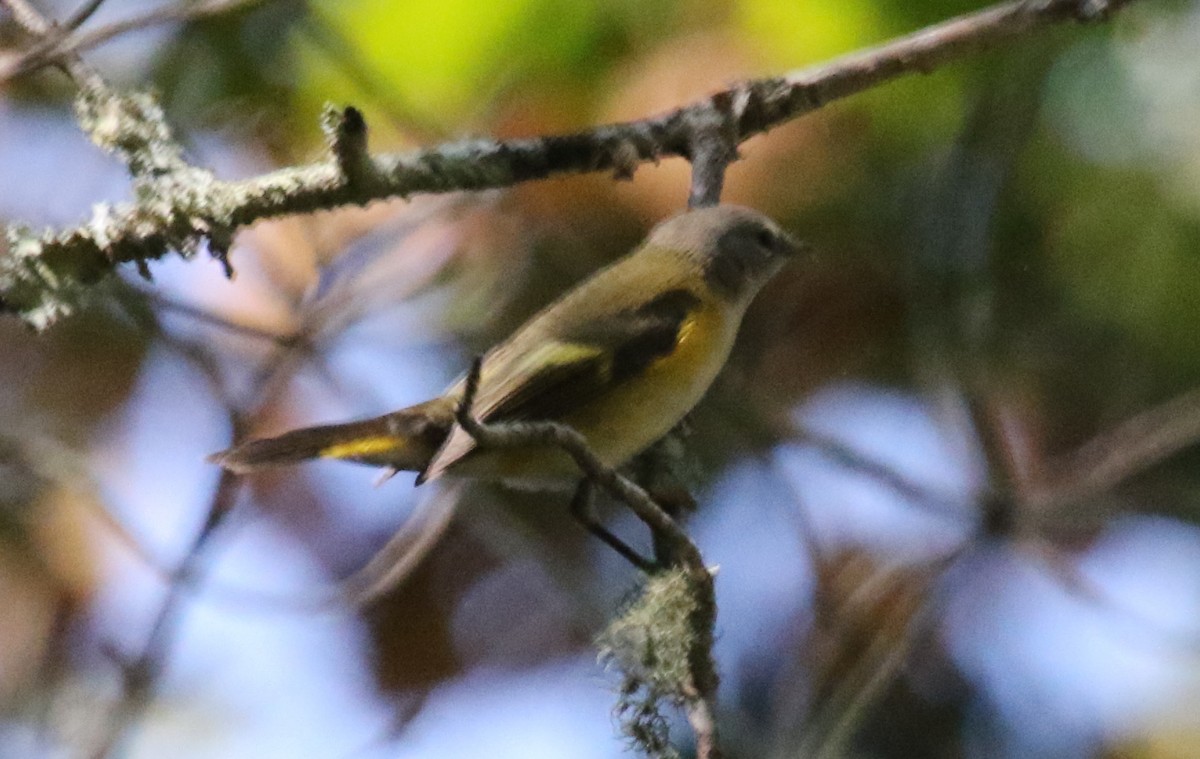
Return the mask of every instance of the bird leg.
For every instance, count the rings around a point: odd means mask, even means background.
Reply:
[[[594,486],[590,479],[584,478],[579,482],[571,501],[571,513],[590,533],[606,544],[639,569],[648,573],[658,567],[655,563],[646,559],[601,524],[596,517],[593,508]]]

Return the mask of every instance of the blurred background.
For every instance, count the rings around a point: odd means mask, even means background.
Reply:
[[[690,421],[688,468],[699,508],[688,524],[717,575],[721,724],[730,757],[1194,757],[1200,751],[1200,452],[1190,445],[1200,381],[1200,3],[1144,0],[1107,25],[1058,28],[1007,48],[860,95],[745,143],[724,198],[763,210],[816,248],[815,259],[780,274],[751,308],[730,365]],[[565,498],[462,487],[412,489],[411,473],[374,488],[371,469],[325,462],[223,486],[204,456],[248,435],[379,413],[435,395],[469,360],[574,282],[626,251],[687,199],[688,165],[672,159],[619,183],[606,175],[557,179],[494,192],[425,197],[260,224],[238,237],[231,283],[209,259],[152,263],[153,283],[129,270],[97,290],[87,310],[41,336],[0,320],[0,755],[18,757],[621,757],[629,748],[612,713],[620,678],[597,662],[593,638],[639,583],[635,571],[571,522]],[[785,73],[982,6],[965,0],[440,0],[261,0],[213,17],[146,26],[87,52],[86,59],[120,85],[156,88],[192,160],[230,179],[322,157],[318,115],[325,101],[359,106],[371,125],[373,150],[400,150],[471,135],[532,136],[660,113],[741,78]],[[122,167],[93,148],[71,121],[71,84],[53,69],[0,84],[0,219],[64,227],[132,194]],[[366,608],[295,609],[361,568],[403,527],[435,539],[406,582]],[[139,0],[108,0],[84,30],[168,6]],[[605,511],[612,528],[644,548],[648,536],[611,504]],[[11,54],[30,43],[0,11],[0,46]],[[1142,456],[1165,423],[1186,430]],[[75,5],[42,0],[40,9],[64,19]],[[688,729],[672,726],[686,756]]]

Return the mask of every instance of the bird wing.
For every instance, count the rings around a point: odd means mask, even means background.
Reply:
[[[562,325],[561,334],[530,341],[523,331],[485,357],[472,412],[484,423],[557,420],[597,399],[613,387],[641,374],[648,366],[674,352],[681,330],[702,303],[698,296],[686,288],[668,290],[641,305],[578,324]],[[437,477],[477,447],[473,438],[457,424],[419,478],[418,483]],[[548,324],[553,324],[553,313],[548,313]]]

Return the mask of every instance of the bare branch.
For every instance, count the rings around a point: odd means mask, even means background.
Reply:
[[[826,705],[816,713],[812,723],[806,730],[796,755],[821,759],[848,755],[853,736],[873,706],[902,673],[914,650],[935,629],[944,601],[937,587],[971,546],[963,546],[917,570],[926,577],[918,587],[905,589],[906,575],[903,569],[884,570],[863,584],[857,592],[864,598],[847,600],[844,606],[849,607],[853,601],[871,606],[892,593],[907,592],[914,597],[913,607],[905,609],[871,609],[880,620],[860,659],[851,665],[848,672],[840,674]],[[844,624],[845,619],[856,614],[851,608],[833,610],[834,619]]]
[[[1035,483],[1030,500],[1036,505],[1069,505],[1094,497],[1110,490],[1122,482],[1200,441],[1200,389],[1194,389],[1139,414],[1094,438],[1061,460],[1053,463],[1049,483]]]
[[[63,31],[25,0],[0,0],[0,6],[9,8],[15,21],[27,32],[35,37],[38,41],[32,49],[36,50],[43,45],[51,45],[62,39]],[[77,55],[66,54],[58,57],[52,63],[63,69],[77,84],[80,88],[95,87],[100,80],[98,74],[82,64]],[[72,20],[77,17],[86,20],[86,16],[92,12],[86,6],[74,15]]]
[[[241,485],[236,476],[223,471],[204,524],[195,538],[167,591],[166,597],[156,614],[144,646],[138,656],[123,666],[122,695],[115,712],[106,722],[106,729],[90,755],[95,759],[105,759],[116,754],[129,726],[139,718],[153,698],[154,690],[175,640],[176,632],[189,598],[193,574],[200,570],[205,548],[213,535],[233,506]]]
[[[460,141],[410,153],[379,155],[363,161],[350,174],[335,156],[317,164],[288,168],[247,180],[223,183],[202,169],[176,170],[164,196],[141,192],[139,203],[96,207],[92,220],[71,230],[35,232],[18,226],[7,229],[8,252],[0,252],[0,309],[16,313],[34,328],[44,328],[71,311],[83,288],[124,262],[144,263],[178,249],[186,255],[207,243],[222,259],[238,229],[262,219],[427,193],[495,188],[558,175],[606,171],[628,177],[639,164],[674,156],[687,158],[696,164],[690,202],[700,206],[718,200],[725,166],[735,157],[736,144],[832,102],[908,74],[924,72],[1056,23],[1102,19],[1133,0],[1018,0],[960,17],[822,66],[778,77],[745,82],[661,116],[598,127],[573,134],[501,141],[482,139]],[[7,0],[22,7],[24,0]]]
[[[39,36],[47,34],[52,28],[52,24],[25,0],[3,0],[2,5],[8,8],[16,22],[29,33]]]
[[[101,45],[115,38],[138,30],[171,23],[179,23],[227,13],[246,7],[261,4],[265,0],[199,0],[179,5],[159,7],[133,17],[108,24],[89,31],[72,34],[59,34],[47,37],[32,47],[0,65],[0,83],[61,62]],[[104,0],[90,0],[60,27],[63,31],[71,32],[83,25]]]
[[[791,436],[834,463],[867,477],[890,489],[898,496],[921,508],[939,516],[957,520],[969,519],[973,515],[966,499],[935,491],[908,478],[889,464],[870,457],[834,437],[823,434],[807,426],[800,426],[793,429]]]
[[[181,619],[192,596],[205,579],[205,562],[215,538],[233,510],[241,489],[241,479],[223,471],[207,507],[205,520],[178,565],[165,573],[169,582],[165,597],[155,613],[144,643],[136,654],[121,656],[122,676],[120,699],[104,723],[104,728],[90,754],[93,759],[104,759],[119,755],[127,733],[133,729],[152,702],[158,682],[172,652]],[[298,366],[295,357],[304,344],[299,340],[285,340],[258,366],[253,384],[256,389],[254,396],[239,403],[223,392],[219,371],[206,345],[170,339],[164,334],[167,343],[195,365],[222,399],[228,410],[232,440],[240,438],[248,421],[261,412],[278,387]],[[230,594],[234,600],[248,599],[253,604],[269,598],[252,592],[244,593],[234,589]],[[137,545],[134,549],[156,572],[163,564]],[[332,594],[319,602],[297,604],[297,608],[317,608],[335,601]],[[358,584],[347,583],[347,590],[361,590]]]
[[[711,96],[712,108],[697,117],[689,155],[692,165],[692,179],[688,207],[693,208],[717,205],[720,201],[726,168],[737,158],[738,140],[734,118],[732,96],[727,91]]]
[[[62,29],[68,32],[76,30],[95,14],[106,0],[87,0],[84,4],[73,13],[61,26]]]

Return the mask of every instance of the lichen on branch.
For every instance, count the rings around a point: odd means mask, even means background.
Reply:
[[[699,606],[685,571],[673,568],[648,577],[636,596],[608,625],[597,638],[596,643],[601,661],[619,672],[622,679],[615,711],[623,732],[635,746],[652,759],[675,759],[679,755],[671,743],[664,707],[681,708],[690,700],[691,652],[704,642],[698,639],[694,623]]]

